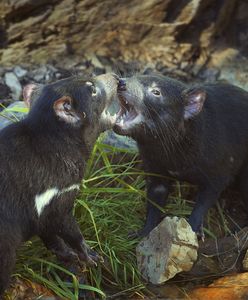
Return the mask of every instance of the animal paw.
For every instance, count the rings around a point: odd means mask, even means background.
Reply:
[[[84,244],[83,250],[80,252],[78,252],[79,259],[83,262],[90,266],[97,266],[98,263],[100,263],[104,262],[103,257],[98,254],[98,253],[91,249],[88,245]]]
[[[200,227],[196,232],[196,233],[198,240],[202,240],[203,243],[205,241],[205,237],[203,224],[202,222]]]
[[[74,263],[78,261],[78,257],[77,253],[76,253],[71,249],[67,248],[62,251],[56,250],[51,251],[56,255],[57,259],[64,263]]]
[[[133,239],[142,238],[148,235],[152,229],[144,227],[144,228],[141,229],[137,231],[132,231],[128,233],[128,239]]]

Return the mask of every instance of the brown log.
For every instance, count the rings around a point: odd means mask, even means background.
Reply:
[[[98,1],[80,0],[76,1],[72,0],[15,0],[9,1],[3,0],[0,9],[0,64],[33,63],[42,63],[55,59],[77,56],[79,61],[85,53],[94,53],[98,55],[127,60],[139,60],[153,63],[162,61],[167,66],[177,66],[181,61],[186,68],[189,63],[196,62],[196,74],[205,63],[211,50],[211,46],[216,47],[216,38],[218,38],[218,44],[228,43],[228,47],[242,48],[245,43],[242,37],[246,34],[247,6],[245,1],[237,0],[206,0],[202,1],[194,0],[185,1],[179,0],[169,0],[165,1],[157,0],[129,0],[125,1],[113,0]],[[236,32],[238,27],[239,34]]]

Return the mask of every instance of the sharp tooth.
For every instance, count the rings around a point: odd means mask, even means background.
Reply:
[[[128,104],[128,101],[125,101],[126,104]]]

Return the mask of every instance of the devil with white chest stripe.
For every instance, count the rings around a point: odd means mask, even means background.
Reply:
[[[74,201],[84,174],[84,168],[90,152],[100,132],[112,127],[115,121],[115,116],[111,117],[106,111],[116,93],[117,79],[112,73],[91,78],[71,77],[40,88],[37,98],[28,115],[25,119],[7,127],[0,132],[0,266],[0,297],[8,285],[10,276],[15,263],[16,250],[20,244],[35,235],[39,236],[47,247],[63,261],[83,261],[91,265],[95,265],[99,259],[98,255],[88,247],[72,214]],[[29,85],[24,91],[24,96],[28,103],[32,94],[36,92],[36,85]]]

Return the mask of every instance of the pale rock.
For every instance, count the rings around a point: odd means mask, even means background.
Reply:
[[[47,66],[44,65],[39,68],[33,71],[33,79],[37,82],[42,82],[46,79],[48,70],[47,71]]]
[[[157,227],[152,230],[148,236],[141,240],[136,249],[138,268],[141,274],[145,280],[153,284],[161,284],[183,271],[189,271],[192,267],[197,258],[198,242],[196,234],[192,231],[191,227],[185,219],[176,217],[166,217]]]
[[[28,71],[27,70],[22,68],[23,67],[17,66],[14,68],[14,72],[15,74],[18,78],[22,78],[27,75]]]
[[[73,55],[79,63],[84,55],[92,55],[109,57],[126,61],[133,61],[138,60],[147,63],[155,63],[162,60],[166,66],[174,66],[173,59],[177,64],[183,61],[198,64],[198,57],[204,57],[199,68],[206,64],[212,51],[227,42],[235,48],[245,53],[247,52],[247,21],[248,11],[246,1],[230,0],[222,1],[204,0],[189,0],[185,1],[179,0],[129,0],[125,1],[115,0],[108,1],[84,0],[77,1],[73,0],[11,0],[0,6],[0,15],[1,19],[0,30],[0,65],[43,63],[54,60],[63,61],[70,60]]]
[[[243,269],[244,271],[248,271],[248,250],[247,250],[244,258],[242,263],[243,265]]]
[[[19,100],[22,92],[22,87],[15,73],[11,72],[6,72],[4,78],[6,84],[10,89],[12,93],[12,96],[14,100]]]
[[[86,58],[97,68],[104,69],[104,67],[96,55],[86,55]]]

